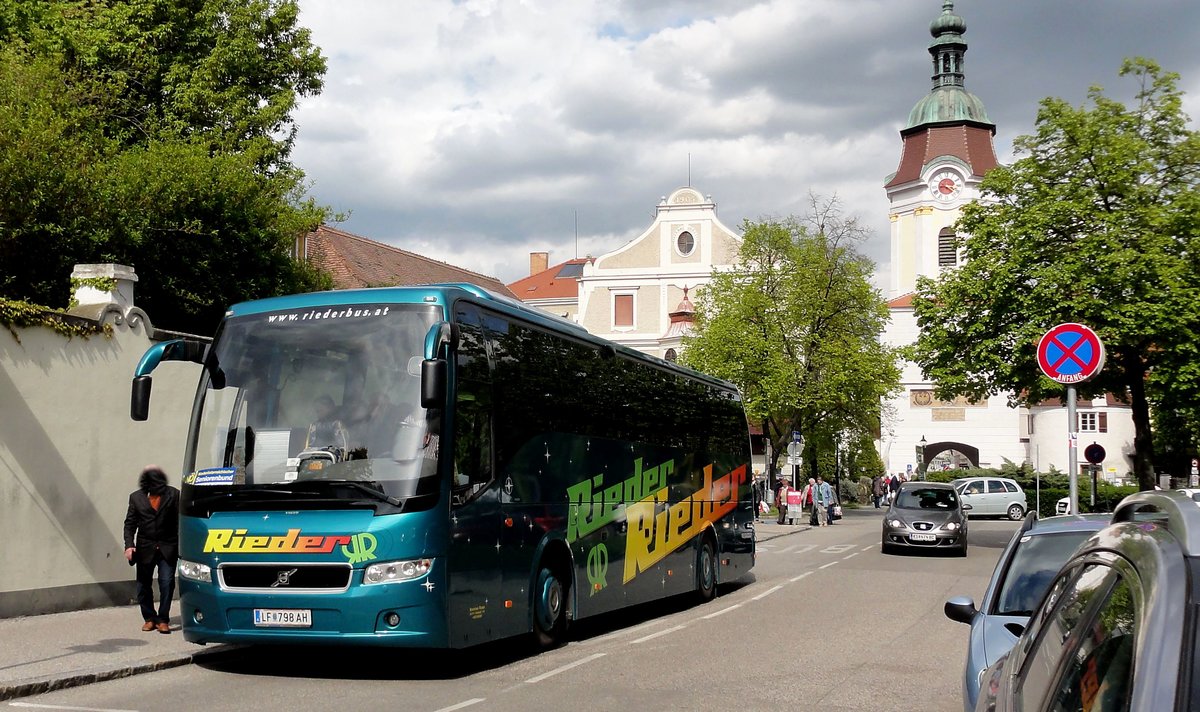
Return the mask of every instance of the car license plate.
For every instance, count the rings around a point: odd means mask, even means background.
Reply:
[[[911,540],[916,541],[925,541],[929,542],[936,541],[936,535],[929,533],[911,533],[909,536]]]
[[[260,627],[312,627],[311,609],[262,609],[256,608],[253,612],[254,625]]]

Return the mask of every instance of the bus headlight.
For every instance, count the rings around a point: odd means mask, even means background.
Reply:
[[[187,579],[200,582],[212,582],[211,568],[205,564],[178,559],[178,572],[181,577]]]
[[[433,559],[417,559],[419,560],[398,561],[378,563],[368,566],[364,571],[364,584],[381,584],[404,581],[421,577],[429,572],[433,563]]]

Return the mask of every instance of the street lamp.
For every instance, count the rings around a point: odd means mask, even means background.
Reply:
[[[918,444],[919,448],[919,457],[918,470],[921,480],[925,480],[926,471],[927,467],[925,457],[925,450],[927,443],[924,434]]]

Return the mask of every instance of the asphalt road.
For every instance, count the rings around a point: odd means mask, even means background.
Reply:
[[[880,514],[871,509],[850,512],[836,526],[809,530],[771,525],[759,527],[759,560],[751,578],[724,586],[717,600],[704,604],[678,599],[575,625],[569,645],[540,655],[513,641],[488,645],[463,653],[310,647],[242,649],[208,662],[19,700],[9,706],[85,710],[356,710],[367,709],[521,711],[561,708],[574,711],[691,710],[819,710],[823,712],[899,710],[962,710],[960,683],[968,629],[943,617],[944,599],[961,593],[980,599],[1000,551],[1018,524],[998,521],[971,521],[969,557],[879,554]]]

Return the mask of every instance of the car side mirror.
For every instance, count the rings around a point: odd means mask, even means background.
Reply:
[[[970,625],[978,611],[972,598],[968,596],[956,596],[947,600],[944,605],[944,612],[947,618],[953,621]]]
[[[973,509],[973,506],[969,504],[962,504],[960,508],[964,511],[968,511]]]
[[[448,367],[446,360],[442,359],[426,359],[421,362],[421,407],[428,409],[444,407],[445,398],[447,393]]]

